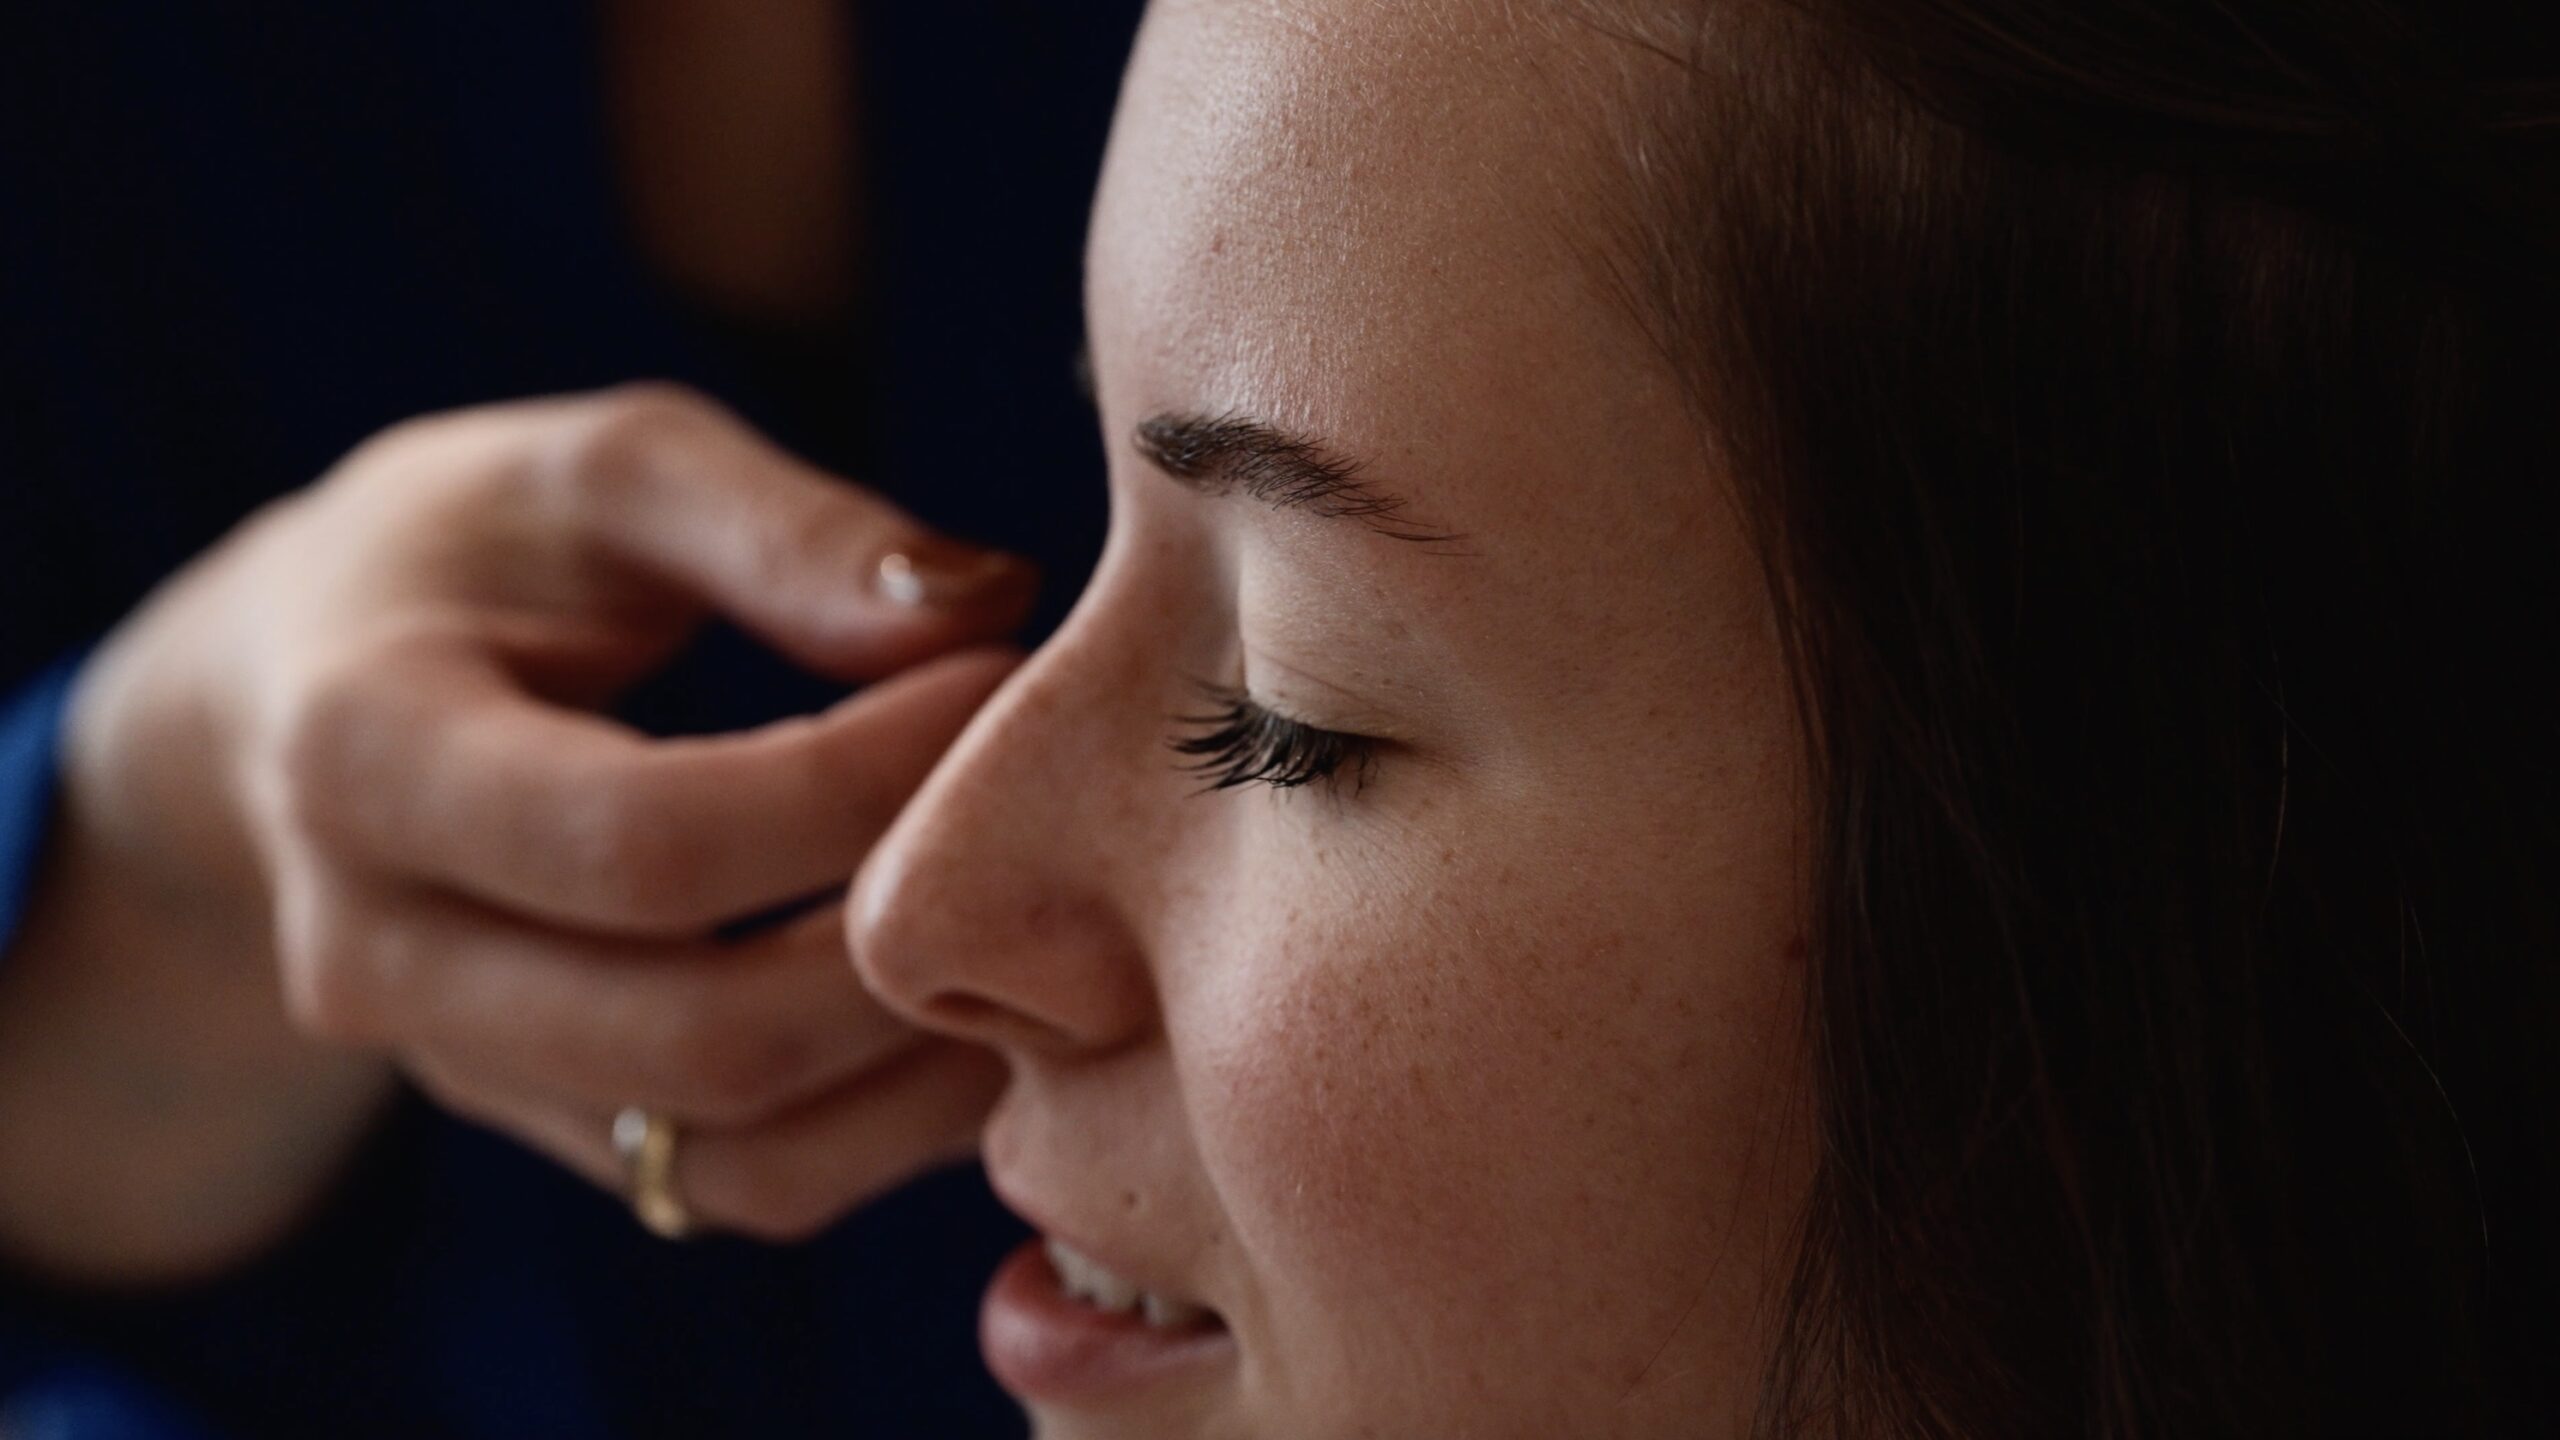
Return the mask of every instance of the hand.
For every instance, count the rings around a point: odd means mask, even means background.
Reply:
[[[0,1023],[40,1053],[76,1043],[187,1070],[188,1127],[163,1125],[127,1168],[224,1171],[221,1185],[152,1183],[148,1213],[88,1221],[117,1238],[118,1267],[204,1268],[287,1225],[361,1131],[395,1062],[443,1099],[616,1186],[609,1117],[623,1104],[649,1105],[687,1126],[678,1181],[699,1219],[763,1236],[801,1236],[924,1166],[964,1151],[999,1080],[989,1057],[906,1031],[867,1000],[846,963],[831,909],[733,942],[714,938],[721,924],[839,886],[1014,656],[966,646],[1017,624],[1033,583],[1025,566],[937,540],[883,502],[782,455],[713,405],[678,390],[643,388],[455,413],[399,426],[363,446],[313,489],[269,508],[166,588],[91,663],[73,707],[58,870],[22,949],[85,956],[89,971],[14,956]],[[658,665],[711,613],[729,616],[803,666],[843,680],[895,676],[826,712],[731,736],[651,741],[593,710]],[[27,1125],[17,1058],[0,1043],[0,1174]],[[143,990],[165,998],[205,991],[186,1040],[169,1043],[135,1001]],[[64,1003],[137,966],[160,982],[110,984],[120,1007]],[[104,1235],[55,1237],[55,1268],[78,1269]],[[0,1233],[29,1250],[27,1208],[0,1192]]]

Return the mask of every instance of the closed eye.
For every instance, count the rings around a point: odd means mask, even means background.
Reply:
[[[1323,729],[1279,715],[1236,688],[1205,686],[1212,708],[1204,713],[1179,718],[1180,723],[1198,728],[1199,733],[1175,740],[1171,749],[1188,760],[1184,768],[1207,779],[1207,791],[1228,790],[1253,783],[1290,790],[1318,782],[1338,783],[1348,775],[1354,794],[1365,784],[1374,755],[1374,742],[1366,737]]]

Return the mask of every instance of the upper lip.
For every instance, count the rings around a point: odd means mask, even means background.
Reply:
[[[991,1168],[989,1178],[997,1197],[1008,1209],[1047,1239],[1058,1241],[1146,1293],[1215,1310],[1206,1299],[1166,1279],[1162,1271],[1131,1257],[1112,1240],[1060,1220],[1052,1211],[1025,1196],[1009,1178]]]

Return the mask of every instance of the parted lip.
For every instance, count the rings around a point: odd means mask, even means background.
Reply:
[[[990,1185],[1000,1202],[1045,1239],[1059,1242],[1143,1291],[1218,1312],[1216,1306],[1189,1287],[1170,1277],[1162,1267],[1152,1264],[1131,1245],[1099,1226],[1080,1225],[1064,1206],[1057,1206],[1032,1198],[1016,1176],[989,1167]]]

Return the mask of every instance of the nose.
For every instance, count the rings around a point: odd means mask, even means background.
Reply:
[[[1151,1031],[1157,1019],[1155,988],[1131,922],[1123,878],[1145,846],[1127,785],[1143,778],[1115,763],[1136,740],[1114,721],[1112,695],[1128,696],[1092,655],[1079,655],[1073,622],[1000,688],[970,724],[868,859],[847,905],[848,946],[861,979],[884,1003],[913,1024],[1016,1055],[1063,1056],[1109,1052]]]

